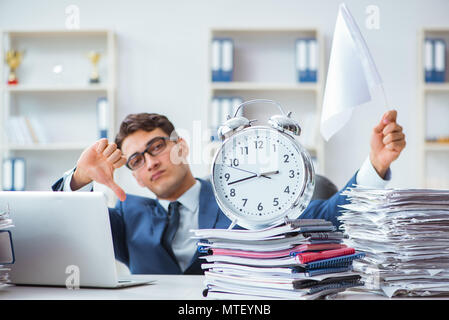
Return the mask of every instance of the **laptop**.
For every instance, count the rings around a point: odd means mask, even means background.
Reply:
[[[131,275],[128,279],[118,279],[109,216],[105,196],[98,192],[5,191],[0,193],[0,211],[8,210],[14,226],[11,230],[15,261],[9,273],[11,283],[25,285],[65,286],[69,288],[86,287],[115,288],[152,283],[151,279],[140,281],[133,280]]]

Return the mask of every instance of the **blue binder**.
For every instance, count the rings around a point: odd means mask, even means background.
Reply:
[[[4,191],[24,191],[26,182],[26,164],[24,158],[14,157],[16,158],[7,158],[3,160],[3,180],[2,187]]]
[[[426,38],[424,44],[424,65],[425,81],[427,82],[431,82],[433,81],[434,73],[433,75],[434,69],[434,45],[432,39],[431,39]]]
[[[306,264],[306,270],[318,269],[334,267],[342,267],[351,265],[353,260],[363,258],[365,255],[365,253],[355,253],[355,254],[344,256],[327,259],[320,260],[311,262]]]
[[[221,43],[220,39],[216,38],[215,37],[212,41],[211,48],[211,69],[212,81],[214,82],[221,81]]]
[[[108,138],[108,114],[109,110],[108,105],[108,101],[106,97],[101,97],[97,99],[97,123],[99,135],[99,138]]]
[[[445,82],[446,78],[446,44],[444,40],[445,39],[434,39],[434,81],[437,82]]]
[[[228,38],[213,38],[211,47],[212,51],[211,68],[212,82],[229,82],[233,80],[234,60],[234,43],[232,39]]]
[[[234,58],[234,44],[232,40],[233,39],[226,38],[222,40],[222,45],[221,50],[222,48],[221,63],[221,81],[229,82],[233,80]]]
[[[326,274],[333,273],[337,273],[351,271],[352,269],[352,264],[350,265],[339,267],[333,267],[329,268],[315,269],[306,271],[306,274],[311,277]]]
[[[217,133],[218,128],[227,120],[227,116],[233,117],[238,107],[243,101],[242,97],[236,96],[214,96],[212,99],[210,109],[211,107],[210,129],[211,133],[210,136],[212,141],[219,141]],[[242,110],[241,108],[236,116],[242,116]]]
[[[446,48],[447,48],[445,40],[440,38],[426,38],[424,44],[424,66],[425,82],[432,83],[442,83],[446,81],[446,72],[447,68],[446,57]]]
[[[318,58],[318,53],[317,40],[315,39],[309,39],[307,43],[308,43],[308,81],[311,82],[316,82],[317,80],[317,75],[318,61],[317,56]]]
[[[297,78],[298,82],[317,82],[318,58],[317,60],[318,54],[317,40],[314,38],[301,38],[296,40],[296,60]]]
[[[308,66],[307,59],[307,39],[297,39],[296,44],[296,62],[297,78],[298,82],[306,82],[308,78],[307,67]]]

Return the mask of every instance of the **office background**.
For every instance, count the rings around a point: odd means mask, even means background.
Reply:
[[[179,128],[191,133],[199,122],[206,130],[207,123],[209,69],[209,37],[211,28],[317,28],[324,38],[325,49],[324,57],[326,73],[334,27],[340,0],[301,1],[297,0],[253,0],[239,1],[235,0],[149,1],[51,1],[1,0],[0,5],[0,29],[11,30],[64,30],[67,17],[66,9],[70,4],[79,7],[80,29],[112,29],[116,33],[117,51],[117,83],[115,125],[116,129],[126,114],[140,112],[153,112],[165,114]],[[383,79],[390,105],[398,110],[398,122],[402,125],[407,136],[407,146],[401,157],[392,165],[393,177],[390,187],[418,187],[420,167],[419,126],[418,33],[424,27],[448,27],[449,2],[442,0],[378,0],[374,1],[356,0],[347,0],[346,3],[360,26]],[[378,102],[368,104],[355,110],[351,122],[324,145],[326,158],[324,174],[341,188],[360,166],[369,153],[371,130],[380,120],[385,110]],[[149,195],[148,191],[140,188],[125,167],[117,171],[117,179],[126,192]],[[71,151],[71,158],[53,152],[51,157],[43,157],[41,161],[50,166],[53,160],[59,167],[68,169],[76,164],[71,160],[82,151]],[[438,153],[435,167],[449,188],[449,151]],[[366,7],[375,4],[379,9],[379,29],[369,29],[365,27]],[[204,164],[191,164],[195,176],[205,176],[208,172],[208,166]],[[441,92],[442,98],[447,107],[449,93]],[[58,176],[49,177],[48,188]],[[78,119],[81,132],[83,127],[83,119]],[[52,121],[69,121],[63,117]],[[301,114],[294,114],[300,120]],[[449,112],[442,111],[447,117]]]

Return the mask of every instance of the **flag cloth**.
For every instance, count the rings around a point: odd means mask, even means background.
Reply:
[[[364,103],[371,101],[373,89],[377,87],[382,87],[382,81],[365,41],[354,19],[345,4],[340,4],[334,32],[330,58],[328,74],[326,82],[321,119],[321,134],[326,141],[345,125],[350,118],[354,108]]]

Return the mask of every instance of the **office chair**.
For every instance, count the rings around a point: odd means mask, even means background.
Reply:
[[[315,177],[315,187],[314,192],[312,198],[312,200],[326,200],[328,199],[335,194],[338,190],[334,183],[333,183],[327,178],[323,176],[316,174]]]

